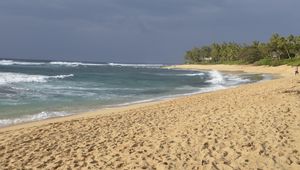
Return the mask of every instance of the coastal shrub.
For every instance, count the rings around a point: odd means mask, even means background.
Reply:
[[[262,59],[262,54],[257,47],[251,46],[250,47],[246,47],[242,49],[238,57],[239,58],[243,61],[243,63],[251,64],[261,59]]]
[[[187,51],[185,55],[185,63],[190,64],[246,64],[265,65],[276,66],[284,64],[292,65],[296,65],[300,64],[299,60],[300,50],[300,36],[290,35],[286,37],[281,36],[278,34],[273,34],[267,43],[263,43],[258,41],[254,41],[250,44],[240,44],[233,42],[213,43],[213,44],[200,47],[195,47]]]
[[[233,65],[248,64],[246,62],[239,60],[235,61],[228,61],[220,62],[219,64]]]
[[[286,63],[285,62],[284,60],[273,59],[269,58],[264,58],[260,60],[254,63],[254,64],[259,66],[261,65],[276,66],[282,65]]]
[[[261,59],[258,61],[253,64],[260,66],[261,65],[271,65],[272,59],[268,58],[265,58]]]
[[[292,66],[300,66],[300,56],[293,58],[286,61],[286,64]]]

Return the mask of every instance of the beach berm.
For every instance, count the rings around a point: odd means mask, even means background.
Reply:
[[[224,71],[240,71],[278,74],[278,78],[273,80],[244,85],[237,87],[208,93],[192,95],[169,100],[99,111],[61,118],[3,128],[0,129],[0,169],[135,169],[300,169],[300,76],[295,76],[292,68],[288,66],[272,67],[209,65],[184,65],[170,67],[178,69],[212,69]]]

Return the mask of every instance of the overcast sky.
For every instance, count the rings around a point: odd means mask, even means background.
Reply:
[[[42,59],[61,60],[78,60],[108,62],[139,63],[182,63],[185,51],[195,46],[199,46],[221,41],[250,42],[254,40],[267,41],[271,34],[276,32],[282,35],[295,34],[300,35],[300,0],[0,0],[0,58]]]

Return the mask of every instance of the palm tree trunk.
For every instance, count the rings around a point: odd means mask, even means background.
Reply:
[[[287,48],[285,46],[285,49],[289,58],[290,60],[291,58],[290,54]]]

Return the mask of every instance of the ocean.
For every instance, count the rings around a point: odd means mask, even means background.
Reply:
[[[114,107],[136,103],[158,100],[184,95],[207,92],[236,86],[241,84],[257,82],[266,79],[268,76],[261,74],[238,74],[215,71],[191,71],[166,69],[160,64],[129,64],[107,63],[64,62],[62,61],[0,60],[0,127],[31,121],[35,121],[55,117],[65,116],[98,109],[110,107]]]

